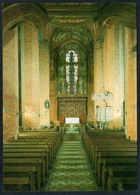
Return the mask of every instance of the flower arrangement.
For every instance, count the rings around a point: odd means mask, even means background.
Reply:
[[[83,114],[82,113],[79,117],[80,121],[80,124],[85,125],[87,121],[86,118],[87,117]]]
[[[63,126],[65,122],[65,115],[61,115],[60,118],[60,125]]]

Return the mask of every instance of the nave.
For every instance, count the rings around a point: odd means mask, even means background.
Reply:
[[[3,157],[1,161],[0,167],[3,167],[3,181],[4,185],[0,187],[5,191],[25,191],[39,192],[43,191],[47,192],[58,190],[95,190],[95,182],[98,190],[113,191],[138,190],[137,179],[137,141],[138,135],[137,118],[137,107],[139,104],[137,101],[137,80],[139,76],[137,53],[137,18],[138,4],[134,2],[61,2],[57,3],[51,0],[51,2],[23,3],[2,3],[2,86],[3,125],[0,132],[3,138]],[[76,154],[79,149],[74,146],[73,142],[79,143],[81,153],[85,159],[87,154],[87,162],[79,160],[78,165],[72,166],[75,171],[70,182],[65,185],[64,180],[54,180],[53,174],[59,169],[57,177],[61,179],[61,174],[67,172],[59,167],[64,162],[58,158],[63,157],[63,149],[67,157],[66,142],[71,142],[69,149],[71,154],[73,146],[75,148],[74,153],[70,155],[71,159]],[[73,183],[76,172],[81,163],[83,167],[81,174],[86,172],[90,164],[90,173],[94,179],[85,177],[83,181],[88,180],[87,184],[79,186],[80,179],[77,179],[77,184]],[[78,135],[82,140],[76,140]],[[62,189],[58,184],[60,181]],[[79,157],[80,153],[75,157]],[[71,163],[72,159],[68,161]]]
[[[75,132],[77,133],[67,133],[65,134],[63,142],[58,152],[54,166],[51,172],[51,174],[45,191],[96,191],[97,189],[97,185],[92,173],[85,149],[80,135],[79,132]]]
[[[41,131],[21,131],[17,139],[6,142],[4,142],[3,157],[4,191],[42,191],[46,192],[57,191],[100,191],[104,190],[113,191],[136,190],[138,189],[137,178],[137,143],[126,139],[124,131],[120,130],[117,131],[111,130],[106,131],[94,130],[88,126],[80,126],[78,131],[67,132],[67,127],[60,128],[59,126],[51,130]]]

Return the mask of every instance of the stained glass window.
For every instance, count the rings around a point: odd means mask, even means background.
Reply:
[[[66,55],[66,62],[69,63],[70,63],[70,53],[72,52],[73,53],[73,57],[72,61],[75,63],[79,62],[78,61],[77,53],[73,50],[70,50]]]
[[[78,78],[78,58],[77,54],[74,50],[70,50],[67,54],[66,52],[66,64],[67,62],[66,67],[66,85],[65,85],[67,88],[67,90],[66,90],[68,94],[75,94],[77,93],[76,89]]]

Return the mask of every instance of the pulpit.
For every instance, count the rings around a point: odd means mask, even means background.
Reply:
[[[112,107],[111,106],[107,106],[105,107],[97,107],[97,120],[99,123],[99,128],[102,129],[106,129],[107,127],[107,123],[110,121],[112,121]]]

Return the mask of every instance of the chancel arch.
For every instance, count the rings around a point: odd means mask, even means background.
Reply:
[[[77,101],[83,98],[81,97],[83,96],[87,97],[88,89],[87,78],[87,73],[88,75],[87,68],[88,70],[87,65],[86,56],[84,52],[80,49],[76,43],[68,43],[60,52],[58,55],[56,62],[57,62],[57,86],[58,106],[58,119],[63,114],[67,115],[65,116],[74,117],[72,116],[79,117],[81,113],[87,114],[87,98],[83,101],[84,105],[83,107]],[[61,97],[62,99],[63,104],[62,102],[61,104]],[[69,98],[69,101],[66,100]]]

